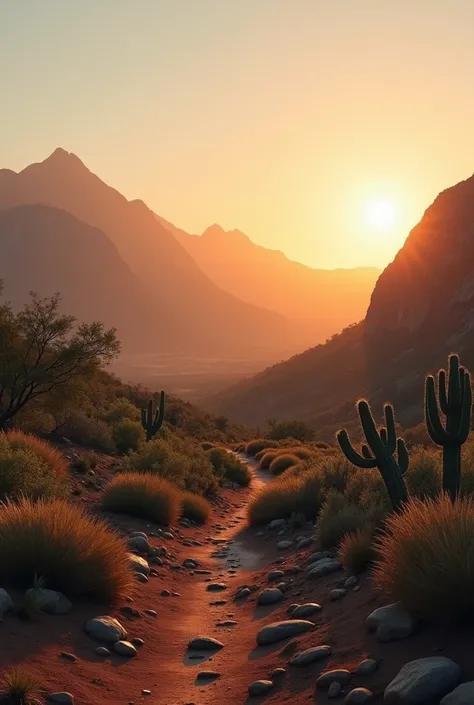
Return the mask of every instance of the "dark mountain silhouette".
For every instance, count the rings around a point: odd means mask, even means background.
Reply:
[[[220,287],[249,303],[277,312],[294,322],[303,340],[309,345],[324,341],[330,336],[365,316],[371,295],[380,270],[374,267],[329,270],[312,268],[288,259],[282,252],[265,248],[254,243],[245,234],[238,230],[226,232],[218,224],[207,228],[201,236],[191,235],[159,217],[161,223],[171,231],[207,275]]]
[[[207,402],[210,406],[251,424],[262,423],[269,417],[300,418],[311,422],[320,434],[331,435],[340,425],[354,422],[354,403],[359,396],[368,396],[375,410],[379,412],[384,401],[389,400],[395,403],[398,420],[406,427],[421,422],[423,415],[423,387],[426,374],[446,365],[448,352],[457,351],[464,365],[474,371],[474,280],[472,274],[474,258],[474,176],[441,193],[409,235],[404,246],[377,280],[365,320],[347,329],[329,341],[268,369]]]
[[[50,296],[60,291],[62,310],[75,316],[80,321],[101,320],[107,327],[116,327],[124,350],[132,352],[155,348],[160,345],[161,331],[148,324],[155,314],[152,297],[146,286],[128,267],[120,257],[116,248],[102,231],[84,223],[65,211],[42,205],[29,205],[0,210],[0,276],[5,286],[4,296],[16,309],[29,300],[28,292],[32,290],[43,296]],[[172,320],[167,323],[168,334],[172,335]]]
[[[0,209],[27,204],[44,204],[67,211],[80,220],[103,231],[115,245],[121,257],[148,290],[154,314],[151,318],[147,310],[147,325],[161,331],[159,352],[173,350],[177,347],[191,355],[201,354],[214,355],[244,354],[248,357],[265,353],[268,359],[281,357],[284,351],[296,351],[299,345],[293,338],[291,325],[281,316],[243,302],[217,287],[202,271],[169,230],[162,226],[142,201],[129,201],[87,169],[78,157],[58,148],[51,156],[41,163],[32,164],[19,173],[8,170],[0,170]]]

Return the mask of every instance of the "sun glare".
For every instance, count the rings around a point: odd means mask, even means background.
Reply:
[[[365,218],[367,225],[374,229],[381,230],[387,230],[393,227],[395,224],[396,217],[394,205],[390,201],[383,199],[376,199],[369,202],[366,207],[365,214]]]

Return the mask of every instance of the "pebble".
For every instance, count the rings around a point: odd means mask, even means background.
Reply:
[[[218,591],[222,591],[227,589],[227,584],[220,582],[222,583],[211,583],[206,586],[206,590],[209,591],[217,592]]]
[[[208,650],[215,650],[223,648],[224,644],[216,639],[212,637],[195,637],[190,641],[188,645],[188,649],[201,650],[207,651]]]
[[[337,698],[341,695],[342,690],[342,686],[339,682],[335,681],[333,682],[332,682],[328,689],[328,698],[332,699]]]
[[[280,589],[275,587],[276,588],[267,588],[265,589],[257,595],[257,605],[270,605],[278,603],[284,599],[284,594]]]
[[[261,628],[257,634],[257,644],[260,645],[272,644],[283,639],[306,632],[314,628],[315,625],[312,621],[292,619],[269,624]]]
[[[55,703],[59,705],[74,705],[74,699],[73,695],[67,692],[63,691],[64,692],[58,692],[50,694],[47,698],[48,702]]]
[[[61,652],[60,656],[65,659],[70,661],[73,662],[77,661],[77,657],[75,654],[67,652]]]
[[[329,592],[329,599],[332,601],[336,601],[341,599],[347,594],[347,590],[344,588],[335,588]]]
[[[198,673],[197,675],[197,679],[199,680],[216,679],[221,677],[221,673],[216,671],[208,670],[210,671],[203,671]]]
[[[289,665],[300,667],[306,666],[314,662],[322,660],[329,657],[331,655],[332,651],[331,647],[327,645],[321,645],[316,647],[312,647],[297,653],[293,656],[289,662]]]
[[[267,575],[267,578],[268,582],[271,582],[283,577],[284,577],[285,574],[283,570],[279,570],[278,569],[270,571]]]
[[[274,683],[270,680],[258,680],[250,684],[248,688],[248,692],[250,696],[261,696],[266,694],[274,687]]]
[[[110,651],[106,647],[100,646],[95,649],[95,652],[97,655],[105,657],[110,655]]]
[[[89,635],[99,641],[114,643],[120,640],[127,638],[127,632],[117,619],[109,616],[100,616],[87,621],[84,628]]]
[[[306,603],[302,605],[298,605],[293,609],[291,614],[293,618],[303,619],[320,612],[322,609],[321,605],[317,603]]]
[[[334,670],[327,671],[323,673],[317,678],[316,683],[316,687],[320,689],[328,689],[333,682],[337,682],[342,686],[347,684],[351,679],[351,674],[349,670],[343,669],[332,669]]]
[[[381,642],[385,642],[407,638],[415,631],[415,622],[412,618],[400,603],[394,603],[389,605],[376,609],[366,618],[366,625],[369,630],[375,632],[377,640]]]
[[[282,540],[277,543],[277,548],[280,550],[285,550],[293,546],[293,541],[289,540]]]
[[[171,592],[169,590],[165,589],[163,589],[160,594],[163,597],[169,597],[171,596]]]
[[[131,642],[121,640],[114,643],[113,646],[114,651],[120,655],[127,657],[132,657],[137,655],[137,650]]]
[[[352,575],[347,578],[344,583],[344,587],[347,589],[351,589],[350,588],[355,586],[358,582],[358,580],[356,576]]]
[[[356,668],[355,673],[357,675],[363,676],[370,675],[377,669],[378,664],[376,660],[368,658],[363,660]]]
[[[364,705],[373,699],[373,692],[368,689],[362,687],[358,687],[350,691],[347,696],[345,700],[345,705]]]

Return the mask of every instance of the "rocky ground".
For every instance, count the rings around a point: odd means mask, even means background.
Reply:
[[[333,554],[316,552],[311,524],[294,528],[279,520],[261,530],[247,529],[245,515],[249,499],[267,479],[253,467],[254,481],[251,490],[226,489],[215,506],[211,524],[200,528],[183,523],[168,530],[126,517],[109,517],[129,541],[136,574],[136,586],[114,610],[65,601],[45,593],[45,611],[37,621],[23,620],[15,613],[5,612],[1,628],[0,668],[22,663],[52,695],[51,702],[84,704],[217,705],[224,703],[326,703],[333,699],[355,705],[367,702],[401,705],[466,705],[474,702],[474,686],[463,685],[442,701],[444,695],[474,677],[473,630],[468,626],[442,630],[416,624],[398,607],[385,608],[387,602],[373,592],[369,575],[358,580],[344,572]],[[75,477],[78,501],[95,506],[108,465],[100,462],[94,475]],[[15,603],[20,597],[10,593]]]

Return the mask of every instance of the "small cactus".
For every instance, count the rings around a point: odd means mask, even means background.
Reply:
[[[453,502],[459,494],[461,477],[461,446],[466,442],[471,428],[472,408],[472,394],[470,373],[464,368],[460,366],[458,354],[451,354],[448,361],[448,373],[442,368],[438,373],[438,397],[437,399],[435,378],[431,375],[427,376],[425,386],[425,419],[428,432],[434,443],[443,447],[443,488],[449,495]],[[440,415],[440,409],[446,419],[444,427]]]
[[[358,412],[367,443],[367,445],[362,445],[360,455],[354,448],[345,429],[339,431],[336,437],[342,451],[348,460],[360,468],[378,468],[384,481],[393,509],[399,513],[408,498],[408,492],[403,476],[409,466],[409,457],[404,441],[396,436],[395,420],[393,407],[389,404],[385,405],[384,410],[386,426],[379,429],[378,431],[368,402],[364,400],[360,400],[357,405]],[[397,452],[397,459],[393,456]]]
[[[165,405],[164,396],[164,391],[161,391],[160,396],[160,405],[153,412],[153,401],[150,400],[146,409],[142,409],[141,418],[142,425],[146,433],[146,442],[152,440],[162,427],[164,420]]]

